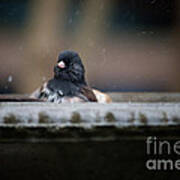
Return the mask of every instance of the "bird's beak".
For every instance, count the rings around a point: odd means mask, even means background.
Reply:
[[[66,67],[64,62],[62,61],[61,60],[58,64],[58,67],[62,69]]]

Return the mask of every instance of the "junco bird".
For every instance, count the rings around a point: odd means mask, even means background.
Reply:
[[[82,63],[80,56],[76,52],[72,51],[65,51],[61,53],[60,53],[58,57],[57,63],[54,68],[54,77],[47,82],[43,84],[44,85],[31,94],[30,98],[40,99],[44,101],[46,101],[58,103],[68,102],[72,103],[79,102],[109,102],[112,100],[107,95],[97,90],[92,90],[87,84],[85,78],[85,69]]]

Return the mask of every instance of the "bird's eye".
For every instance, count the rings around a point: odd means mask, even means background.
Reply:
[[[75,64],[71,62],[69,65],[72,66]]]

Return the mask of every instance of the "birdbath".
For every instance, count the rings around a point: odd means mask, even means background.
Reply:
[[[1,164],[0,173],[2,179],[20,178],[25,179],[100,179],[134,179],[158,179],[170,175],[171,171],[158,173],[154,176],[154,171],[148,169],[147,164],[149,159],[160,158],[160,156],[152,154],[147,154],[147,142],[153,147],[155,141],[157,146],[160,140],[165,140],[172,144],[177,142],[180,137],[179,129],[180,125],[180,93],[109,93],[114,103],[106,104],[91,103],[61,104],[49,103],[30,99],[24,95],[0,96],[0,160]],[[170,176],[175,179],[178,174],[177,167],[173,163],[174,173]],[[172,153],[168,155],[168,159],[175,159],[177,154]]]

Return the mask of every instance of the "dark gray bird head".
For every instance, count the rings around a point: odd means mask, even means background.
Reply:
[[[54,76],[57,80],[58,79],[69,81],[76,83],[82,84],[86,84],[85,79],[85,70],[80,57],[77,52],[71,51],[64,51],[59,54],[57,63],[54,68]]]

